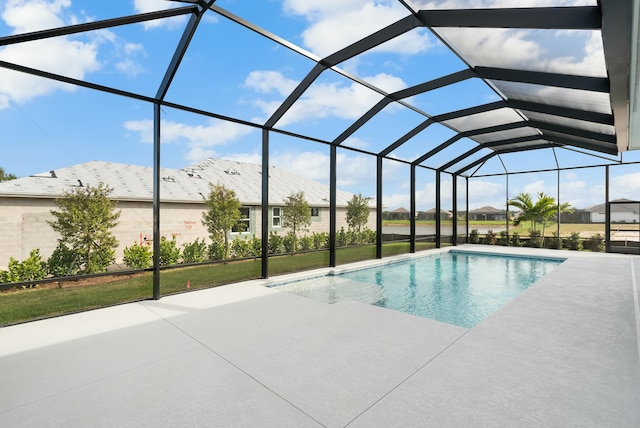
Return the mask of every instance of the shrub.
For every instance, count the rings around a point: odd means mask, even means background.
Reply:
[[[603,252],[605,249],[604,238],[601,234],[597,234],[590,237],[590,238],[583,242],[583,247],[591,251],[598,252]]]
[[[490,229],[491,230],[488,230],[486,235],[485,238],[485,243],[489,245],[496,245],[497,241],[497,237],[495,233]]]
[[[224,241],[220,238],[221,239],[215,239],[207,248],[207,258],[210,260],[222,260],[224,256],[225,249],[225,245]]]
[[[253,235],[251,239],[252,254],[250,255],[257,257],[261,256],[262,254],[262,240],[254,235]]]
[[[135,269],[144,269],[150,267],[152,263],[152,252],[150,248],[146,245],[139,245],[138,243],[134,243],[133,245],[124,249],[124,255],[123,259],[125,264],[129,267]]]
[[[162,238],[161,236],[159,261],[160,265],[172,265],[177,264],[180,258],[181,254],[174,237],[170,240],[163,236]]]
[[[530,238],[527,245],[528,247],[537,248],[541,248],[542,246],[543,240],[541,234],[541,232],[536,230],[530,230]]]
[[[514,232],[511,237],[511,246],[515,247],[519,247],[522,246],[522,243],[521,243],[519,234],[516,232]]]
[[[269,237],[268,247],[270,255],[276,254],[280,254],[284,252],[284,239],[279,235],[274,232],[270,232]]]
[[[313,247],[314,249],[318,249],[327,248],[328,246],[329,235],[327,233],[323,232],[314,232],[312,235]]]
[[[507,232],[505,231],[500,231],[499,233],[499,237],[497,240],[497,244],[501,246],[508,246],[509,244],[509,237]]]
[[[295,248],[296,241],[297,241],[296,237],[293,233],[289,233],[284,237],[283,241],[284,251],[286,253],[290,253],[294,252]]]
[[[79,273],[82,262],[81,257],[78,253],[69,248],[63,243],[58,243],[58,245],[49,258],[46,264],[47,272],[54,277],[75,275]]]
[[[582,244],[579,233],[575,232],[572,232],[569,238],[564,239],[563,246],[568,249],[571,250],[578,251],[582,249]]]
[[[336,246],[339,247],[344,247],[348,245],[348,236],[343,227],[342,227],[338,233],[336,235]]]
[[[47,274],[46,264],[43,260],[38,249],[32,249],[28,258],[20,262],[12,257],[10,258],[7,271],[0,271],[0,282],[5,283],[22,282],[43,279]],[[24,286],[30,288],[36,285]]]
[[[207,245],[203,237],[202,240],[196,239],[191,243],[187,243],[183,244],[182,256],[183,258],[183,263],[196,263],[204,261],[207,256]]]
[[[372,244],[376,242],[377,235],[376,231],[372,230],[368,228],[366,228],[362,230],[361,235],[361,239],[362,243],[368,244]]]
[[[558,232],[552,232],[552,237],[548,238],[546,238],[545,244],[545,248],[554,249],[562,248],[561,247],[561,241],[557,233]]]
[[[312,237],[308,236],[304,236],[300,238],[300,245],[299,249],[303,251],[312,249],[313,247],[313,241]]]
[[[472,244],[478,244],[480,241],[479,234],[477,229],[472,229],[469,235],[469,243]]]
[[[253,254],[253,248],[251,245],[251,240],[247,239],[237,238],[231,242],[231,259],[241,259],[247,257],[251,257]]]

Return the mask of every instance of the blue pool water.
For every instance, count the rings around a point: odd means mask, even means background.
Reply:
[[[561,260],[490,255],[452,251],[446,253],[389,264],[281,285],[277,288],[330,303],[346,299],[356,300],[468,328],[472,327],[491,314],[561,263]]]

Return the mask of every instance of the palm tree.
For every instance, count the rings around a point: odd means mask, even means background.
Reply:
[[[514,198],[508,201],[508,205],[519,209],[521,213],[513,222],[514,226],[518,226],[523,221],[531,221],[531,230],[535,233],[537,222],[542,223],[542,234],[544,237],[544,230],[547,222],[555,216],[559,217],[559,213],[566,212],[571,212],[573,209],[570,204],[564,203],[559,206],[554,198],[542,192],[537,193],[538,199],[534,204],[530,193],[521,193]]]

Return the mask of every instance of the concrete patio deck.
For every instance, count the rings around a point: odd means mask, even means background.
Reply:
[[[640,258],[632,256],[518,249],[520,253],[568,257],[567,261],[476,327],[467,329],[355,302],[326,304],[262,286],[275,280],[253,281],[45,320],[0,329],[0,427],[239,427],[463,427],[467,426],[514,427],[640,427],[640,381],[638,283]],[[502,252],[513,248],[464,245],[456,249]]]

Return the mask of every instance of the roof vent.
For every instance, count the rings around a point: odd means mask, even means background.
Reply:
[[[166,177],[162,177],[162,180],[166,182],[176,182],[175,177],[171,176],[164,176]]]
[[[57,178],[57,176],[54,170],[53,170],[49,171],[49,172],[51,176],[51,178]]]
[[[240,172],[235,169],[231,168],[229,168],[223,172],[227,173],[225,174],[232,175],[240,175]]]

